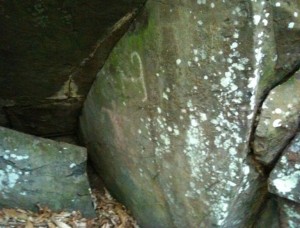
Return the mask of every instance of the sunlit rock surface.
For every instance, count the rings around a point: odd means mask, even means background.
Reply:
[[[86,173],[86,163],[87,157],[85,148],[80,147],[73,145],[36,137],[0,127],[0,208],[11,208],[15,207],[25,209],[34,210],[38,210],[37,203],[42,207],[46,206],[55,211],[67,210],[71,212],[75,210],[79,210],[86,216],[90,217],[95,215],[90,194],[89,185]]]

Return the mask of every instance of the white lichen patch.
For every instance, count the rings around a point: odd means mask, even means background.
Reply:
[[[259,15],[254,15],[253,17],[253,21],[254,25],[258,25],[261,19],[261,16]]]
[[[171,137],[172,131],[173,129],[169,126],[168,125],[165,117],[163,117],[161,113],[162,113],[160,108],[159,110],[161,111],[157,113],[160,114],[156,117],[156,121],[155,122],[150,119],[149,122],[154,122],[156,128],[158,132],[159,138],[155,138],[156,145],[155,146],[155,154],[160,160],[165,153],[170,153],[171,151]],[[150,131],[149,134],[150,136]]]
[[[202,4],[206,4],[206,0],[197,0],[197,4],[201,5]]]
[[[295,22],[290,22],[288,25],[289,30],[290,29],[294,28],[295,24]]]
[[[157,111],[160,115],[162,112],[162,111],[160,107],[157,107]]]
[[[281,112],[283,111],[279,108],[276,108],[274,111],[274,113],[279,114],[283,113]],[[273,113],[273,112],[272,111],[272,113]]]
[[[282,125],[282,120],[281,119],[277,119],[273,121],[272,126],[275,128],[283,126]]]
[[[200,113],[200,120],[202,121],[206,121],[207,119],[207,115],[204,113]]]
[[[284,155],[280,159],[271,173],[269,179],[269,191],[280,196],[296,202],[300,203],[300,169],[299,171],[300,166],[300,162],[298,158],[298,154],[300,151],[300,136],[298,133],[289,146],[284,152]]]
[[[242,170],[243,170],[243,174],[246,176],[249,175],[250,171],[250,167],[247,165],[245,165]]]
[[[14,168],[10,165],[7,165],[4,170],[0,170],[0,191],[4,191],[8,189],[9,188],[13,188],[16,184],[18,180],[20,177],[19,171]]]
[[[273,180],[271,184],[276,188],[277,192],[284,195],[288,193],[291,194],[291,191],[295,189],[297,185],[300,180],[300,171],[298,171],[288,176],[284,176],[280,178]]]
[[[288,223],[288,227],[291,228],[298,228],[299,226],[300,221],[300,217],[299,208],[297,211],[297,206],[294,205],[287,202],[283,203],[283,208],[284,212],[287,217],[286,220]]]
[[[10,154],[10,157],[16,161],[25,160],[29,158],[29,156],[27,155],[22,155]]]
[[[168,95],[164,92],[163,91],[163,96],[162,97],[167,100],[169,100],[169,99]]]

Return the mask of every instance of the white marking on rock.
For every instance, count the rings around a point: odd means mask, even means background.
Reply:
[[[202,26],[203,24],[204,23],[200,20],[197,21],[198,25]]]
[[[245,166],[242,168],[244,175],[246,175],[246,176],[250,173],[250,169],[249,166]]]
[[[168,95],[167,94],[163,92],[163,98],[167,100],[169,100],[168,97]]]
[[[202,4],[206,4],[206,0],[197,0],[197,4],[201,5]]]
[[[259,15],[254,15],[253,18],[253,23],[256,25],[258,25],[261,19],[261,16]]]
[[[200,113],[200,117],[201,121],[206,121],[207,119],[207,115],[204,113]]]
[[[289,30],[290,29],[294,28],[295,24],[295,22],[290,22],[288,25]]]
[[[239,43],[235,42],[231,44],[230,48],[233,49],[234,49],[238,47],[238,44]]]
[[[274,129],[275,128],[282,126],[282,120],[281,119],[277,119],[275,121],[274,119],[272,126],[273,124]]]
[[[282,112],[283,111],[279,108],[277,108],[273,111],[277,114],[281,114]]]
[[[291,176],[285,176],[279,179],[279,178],[272,181],[272,185],[273,184],[275,188],[276,186],[277,191],[283,194],[285,194],[291,192],[297,185],[299,178],[300,172],[298,171]]]
[[[267,26],[268,24],[268,20],[267,19],[263,19],[262,23],[263,23],[264,26]]]

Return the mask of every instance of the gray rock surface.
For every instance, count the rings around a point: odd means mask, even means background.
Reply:
[[[300,221],[300,206],[299,202],[298,204],[294,202],[287,200],[283,198],[278,198],[278,202],[280,215],[280,227],[288,227],[295,228],[299,227]]]
[[[272,171],[269,178],[269,191],[279,196],[290,200],[295,202],[300,203],[300,133],[298,133],[291,143],[288,148],[284,150],[283,154]]]
[[[36,137],[25,134],[1,127],[0,128],[0,207],[10,208],[15,207],[32,210],[37,210],[37,203],[41,206],[46,206],[55,211],[66,210],[68,211],[79,210],[86,216],[90,217],[95,215],[90,194],[89,185],[86,173],[86,162],[87,158],[86,149],[84,148],[69,144]]]

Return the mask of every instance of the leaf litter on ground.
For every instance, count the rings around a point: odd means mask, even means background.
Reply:
[[[0,210],[0,228],[5,228],[9,227],[16,228],[22,227],[27,228],[37,228],[35,227],[44,228],[95,228],[139,228],[135,220],[130,215],[130,214],[125,207],[112,198],[106,188],[103,194],[99,190],[95,189],[92,192],[93,203],[96,213],[96,218],[90,219],[84,218],[79,211],[68,212],[64,211],[60,212],[52,212],[49,208],[38,205],[38,212],[34,212],[16,208],[15,209],[7,208]]]

